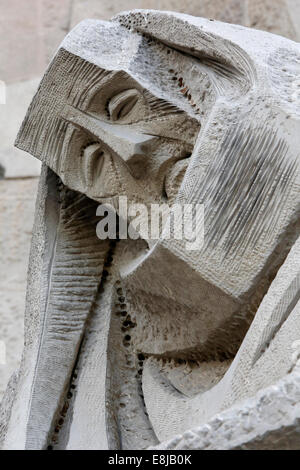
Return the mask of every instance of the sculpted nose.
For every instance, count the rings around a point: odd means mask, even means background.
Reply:
[[[64,108],[61,116],[67,121],[72,123],[76,126],[91,133],[107,146],[119,155],[123,160],[127,161],[134,155],[146,153],[145,152],[146,147],[152,142],[157,139],[157,137],[145,134],[142,134],[134,131],[127,126],[115,124],[111,124],[100,120],[96,117],[86,112],[84,112],[69,105]]]

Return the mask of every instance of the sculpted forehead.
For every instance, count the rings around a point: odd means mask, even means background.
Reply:
[[[205,84],[195,83],[195,78],[199,76],[200,71],[199,64],[191,57],[187,57],[179,52],[168,48],[154,38],[146,37],[136,32],[129,32],[117,23],[112,23],[90,20],[81,23],[66,38],[61,47],[71,53],[104,70],[117,71],[123,71],[129,75],[145,89],[151,90],[153,94],[159,98],[169,101],[192,116],[199,118],[200,112],[198,104],[205,88],[211,86],[207,77]],[[188,94],[180,93],[183,83],[193,88],[192,100],[187,98]],[[188,75],[184,81],[183,72]],[[178,83],[179,78],[183,79]]]
[[[174,110],[176,115],[182,111],[202,124],[209,115],[214,104],[219,96],[226,97],[230,100],[244,94],[249,87],[249,82],[243,70],[239,71],[226,60],[223,65],[216,64],[213,56],[209,56],[210,52],[205,52],[201,61],[192,55],[188,55],[176,49],[168,47],[151,36],[132,31],[117,23],[88,20],[83,22],[67,36],[46,73],[24,121],[16,142],[17,146],[32,154],[54,168],[53,162],[57,160],[64,144],[62,137],[66,131],[68,124],[61,118],[67,104],[81,110],[95,113],[98,118],[105,119],[107,112],[106,107],[110,98],[121,90],[138,90],[148,103],[148,107],[140,107],[140,115],[135,115],[135,122],[151,120],[152,132],[157,133],[155,118],[163,119]],[[178,119],[172,127],[183,136],[182,120]],[[53,139],[59,140],[55,146]]]
[[[164,135],[171,138],[177,138],[179,129],[182,138],[187,130],[186,139],[193,139],[197,123],[196,118],[192,116],[189,127],[183,115],[183,109],[178,107],[173,102],[158,97],[143,87],[130,73],[123,70],[105,70],[61,48],[48,70],[30,107],[17,139],[17,145],[43,161],[55,170],[54,165],[63,149],[64,139],[69,122],[66,111],[73,108],[82,112],[82,116],[87,112],[100,121],[112,122],[117,120],[123,125],[138,125],[143,132],[151,132],[155,135]],[[175,95],[183,102],[187,102],[192,115],[196,107],[188,97],[184,97],[177,84],[170,80]],[[134,113],[126,112],[126,117],[121,109],[134,108]],[[166,121],[173,118],[173,126],[168,126]],[[117,104],[121,96],[121,105]],[[195,125],[191,124],[194,119]]]

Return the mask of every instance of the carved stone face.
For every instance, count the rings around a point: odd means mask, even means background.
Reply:
[[[93,339],[89,339],[79,362],[88,359],[81,381],[81,393],[84,398],[94,365],[99,361],[94,344],[103,344],[102,332],[107,330],[107,350],[116,351],[119,341],[146,359],[142,382],[146,406],[154,432],[160,441],[200,422],[246,394],[242,379],[235,389],[234,367],[230,365],[269,286],[299,233],[299,160],[296,139],[299,132],[299,106],[293,94],[289,95],[290,77],[296,69],[282,70],[280,61],[289,53],[295,62],[300,58],[296,44],[266,34],[206,20],[153,12],[134,12],[128,16],[122,15],[112,22],[88,21],[82,23],[66,38],[49,68],[33,101],[17,138],[17,146],[41,159],[71,191],[64,189],[61,194],[56,238],[52,248],[67,254],[66,272],[73,267],[78,278],[87,276],[97,294],[81,294],[87,302],[80,318],[83,331],[89,318]],[[130,316],[122,327],[126,333],[122,341],[115,332],[114,320],[107,326],[99,328],[109,301],[103,304],[97,315],[92,315],[103,278],[95,267],[101,258],[96,242],[87,254],[85,240],[93,238],[92,213],[88,213],[83,223],[80,215],[93,199],[98,203],[110,201],[123,194],[130,202],[205,203],[205,242],[202,250],[190,253],[180,240],[159,240],[149,246],[148,241],[122,242],[116,250],[110,296],[116,288],[118,311]],[[253,364],[264,360],[264,352],[272,340],[275,329],[264,326],[256,339],[255,352],[242,357],[248,368],[253,367],[253,390],[270,383],[272,375],[262,377]],[[70,333],[52,321],[49,342],[39,349],[46,359],[56,354],[57,343],[51,339]],[[62,325],[73,324],[73,301],[58,308],[59,294],[53,291],[54,319],[60,318],[56,310],[64,312]],[[68,352],[61,346],[68,368],[78,351],[79,338],[75,335]],[[154,403],[151,390],[155,390],[169,418],[161,423],[162,407]],[[118,419],[125,424],[123,430],[131,446],[133,442],[126,432],[125,410],[117,410]],[[119,354],[112,352],[114,359],[127,361],[123,371],[131,364],[125,350]],[[67,279],[65,296],[77,289]],[[78,403],[74,419],[78,424],[83,420]],[[53,393],[57,397],[65,385],[61,383]],[[145,422],[145,441],[152,442]],[[55,278],[47,295],[57,288]],[[41,376],[47,366],[40,360]],[[172,418],[174,406],[182,411]],[[96,382],[91,387],[99,394],[99,387]],[[86,256],[84,267],[80,263],[84,252]],[[172,397],[174,386],[180,396]],[[252,364],[249,358],[253,353],[256,358]],[[286,363],[279,375],[287,372]],[[128,326],[135,325],[129,335]]]
[[[189,253],[179,240],[158,241],[143,261],[144,272],[126,273],[129,291],[135,286],[132,298],[142,306],[148,273],[155,269],[158,285],[152,284],[149,296],[161,297],[161,279],[165,279],[166,288],[179,308],[178,322],[183,310],[190,312],[193,332],[175,341],[174,337],[157,341],[154,349],[152,336],[143,341],[144,352],[164,354],[173,350],[194,350],[197,357],[210,349],[207,344],[220,342],[220,354],[234,354],[270,282],[288,250],[278,248],[298,210],[299,198],[297,189],[298,157],[293,149],[296,129],[286,118],[288,97],[278,97],[278,50],[269,43],[264,60],[269,63],[273,54],[277,59],[270,73],[255,60],[258,43],[255,33],[247,32],[249,42],[246,49],[241,49],[239,31],[230,26],[222,29],[223,36],[218,35],[218,25],[205,23],[208,33],[191,24],[182,39],[174,43],[166,31],[161,32],[155,20],[151,27],[141,19],[144,26],[135,28],[121,16],[117,23],[88,22],[78,27],[66,38],[43,80],[17,140],[17,145],[43,160],[61,179],[66,186],[102,203],[124,194],[130,202],[204,203],[205,207],[205,245],[199,252]],[[271,92],[265,93],[264,83],[267,79]],[[147,322],[152,323],[153,312],[149,315],[145,312]],[[236,324],[240,324],[240,334],[234,334]],[[186,281],[183,285],[179,273],[184,274]],[[194,294],[194,284],[202,287]],[[298,232],[294,227],[291,242]],[[278,104],[272,105],[276,93]],[[158,311],[163,306],[156,300]],[[169,265],[175,266],[170,275]],[[173,306],[168,315],[172,319]],[[213,37],[216,45],[210,45]],[[256,118],[259,113],[259,126]]]
[[[156,97],[142,87],[125,72],[110,72],[98,70],[99,78],[94,85],[95,91],[82,106],[67,103],[59,115],[67,125],[62,152],[52,169],[59,174],[66,185],[99,202],[125,194],[131,201],[158,202],[174,198],[174,184],[178,186],[188,165],[187,159],[191,155],[199,128],[198,122],[171,104]]]

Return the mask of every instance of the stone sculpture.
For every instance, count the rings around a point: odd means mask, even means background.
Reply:
[[[42,449],[143,449],[155,446],[162,448],[263,448],[299,446],[300,384],[298,357],[300,350],[300,254],[299,85],[300,51],[298,43],[268,33],[171,12],[138,10],[119,15],[109,22],[86,19],[65,38],[42,80],[18,135],[15,145],[43,161],[28,277],[25,344],[21,368],[12,379],[1,407],[1,434],[3,448]],[[187,251],[182,240],[172,239],[135,239],[99,240],[96,234],[98,205],[115,205],[120,195],[135,203],[205,204],[204,244],[201,250]]]

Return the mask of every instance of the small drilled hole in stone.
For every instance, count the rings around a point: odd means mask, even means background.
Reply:
[[[66,402],[64,405],[63,409],[62,410],[62,414],[67,412],[68,408],[69,408],[69,404]]]

